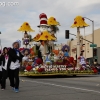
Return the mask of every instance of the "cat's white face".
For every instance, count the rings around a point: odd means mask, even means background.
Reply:
[[[48,27],[44,25],[40,26],[39,31],[41,32],[49,30],[48,29]]]
[[[49,27],[48,30],[50,32],[53,30]]]

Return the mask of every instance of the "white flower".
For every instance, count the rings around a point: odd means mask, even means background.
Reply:
[[[37,69],[33,68],[33,72],[34,71]]]
[[[24,71],[27,72],[26,68]]]

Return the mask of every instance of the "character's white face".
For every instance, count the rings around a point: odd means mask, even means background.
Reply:
[[[39,31],[41,32],[49,30],[48,29],[48,27],[44,25],[40,26]]]
[[[50,32],[53,30],[49,27],[48,30]]]

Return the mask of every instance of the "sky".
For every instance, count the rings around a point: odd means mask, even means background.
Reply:
[[[4,48],[4,46],[11,47],[13,42],[17,40],[22,40],[23,34],[22,32],[17,31],[23,23],[23,22],[27,22],[30,24],[31,28],[35,30],[35,32],[30,33],[32,36],[33,38],[38,32],[39,34],[39,28],[37,27],[40,23],[39,16],[41,13],[45,13],[46,14],[48,18],[52,16],[56,18],[56,19],[60,24],[62,26],[59,26],[59,31],[57,34],[57,39],[58,41],[56,42],[57,44],[62,43],[66,43],[67,41],[67,39],[65,39],[65,30],[69,30],[70,32],[71,33],[76,35],[77,33],[77,29],[75,28],[71,28],[72,23],[73,25],[74,19],[75,17],[79,15],[83,17],[86,17],[94,21],[94,28],[95,30],[99,28],[100,28],[100,0],[10,0],[0,0],[0,27],[1,35],[0,33],[1,44]],[[85,28],[85,35],[87,35],[92,33],[92,22],[86,19],[85,22],[89,24],[90,26]],[[84,29],[81,29],[80,31],[81,35],[84,35]],[[75,38],[75,36],[70,35],[70,39],[73,38]]]

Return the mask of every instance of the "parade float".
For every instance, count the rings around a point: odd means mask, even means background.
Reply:
[[[22,52],[24,55],[22,65],[22,67],[24,75],[29,76],[48,76],[65,75],[83,75],[96,74],[97,72],[97,70],[93,67],[88,67],[84,68],[82,64],[81,66],[79,63],[79,61],[81,61],[79,41],[80,30],[78,30],[82,27],[86,27],[89,25],[87,24],[86,24],[84,20],[81,16],[77,16],[74,20],[74,24],[70,27],[77,27],[77,33],[78,31],[77,39],[78,37],[77,46],[77,61],[72,57],[69,56],[70,47],[67,45],[66,44],[62,46],[60,50],[56,50],[54,44],[54,43],[57,39],[57,35],[56,37],[55,35],[59,29],[58,26],[59,25],[60,27],[60,23],[56,21],[57,20],[53,17],[51,17],[48,19],[46,14],[45,13],[41,13],[39,17],[40,21],[40,25],[38,25],[39,29],[39,31],[33,39],[33,40],[35,43],[34,47],[30,49],[25,46],[24,50]],[[29,27],[28,29],[30,30],[27,30],[26,31],[27,27],[24,27],[24,30],[22,27],[18,30],[20,31],[24,31],[25,32],[30,31],[34,31]],[[21,26],[25,25],[27,24],[25,23]],[[24,45],[26,45],[25,42]],[[51,50],[50,48],[51,46]],[[83,58],[82,59],[83,61]]]

